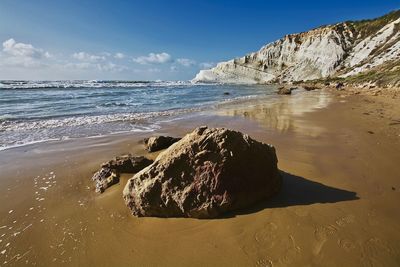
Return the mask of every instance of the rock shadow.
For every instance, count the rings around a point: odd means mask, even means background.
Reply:
[[[332,203],[355,200],[359,199],[356,192],[349,191],[329,186],[295,175],[280,170],[283,182],[281,190],[278,194],[271,198],[257,204],[252,208],[229,213],[225,217],[234,217],[237,215],[253,213],[268,208],[279,208],[293,206],[308,205],[320,203],[321,204]]]

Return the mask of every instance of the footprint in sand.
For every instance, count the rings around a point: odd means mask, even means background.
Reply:
[[[291,265],[293,261],[301,252],[301,248],[297,245],[295,240],[293,236],[289,234],[288,239],[288,247],[284,253],[284,255],[283,257],[279,259],[279,261],[282,265],[287,266]]]
[[[355,221],[355,217],[352,215],[347,215],[347,216],[340,218],[337,220],[336,219],[336,224],[339,226],[344,227],[349,224],[353,223]]]
[[[272,261],[271,260],[267,258],[262,258],[264,259],[259,259],[255,264],[256,267],[272,267],[273,265]]]
[[[263,247],[270,248],[274,246],[275,245],[276,235],[274,234],[276,231],[278,227],[274,223],[270,222],[272,223],[267,223],[264,227],[256,232],[254,236],[255,239],[258,244]]]
[[[355,244],[350,240],[346,239],[339,239],[338,242],[339,247],[343,248],[346,252],[350,252],[356,248]]]
[[[345,216],[336,220],[335,223],[327,226],[323,226],[316,228],[314,232],[316,241],[313,248],[313,254],[316,255],[320,254],[321,251],[323,246],[328,239],[328,235],[332,235],[338,231],[338,226],[340,227],[344,227],[349,224],[354,223],[355,219],[355,218],[352,214]],[[352,245],[348,242],[346,242],[342,244],[344,249],[350,249]]]
[[[332,225],[328,225],[330,226],[321,226],[315,229],[314,233],[315,237],[315,241],[312,252],[313,252],[314,255],[318,255],[321,251],[323,246],[328,239],[328,236],[333,234],[338,230]]]

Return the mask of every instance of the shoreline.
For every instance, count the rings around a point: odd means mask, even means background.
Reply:
[[[397,178],[399,168],[394,160],[400,153],[400,115],[399,108],[394,99],[377,96],[348,95],[340,91],[318,90],[287,96],[277,97],[270,103],[255,99],[242,104],[234,103],[209,111],[197,113],[193,117],[165,123],[157,132],[125,134],[33,145],[0,151],[0,165],[2,169],[0,195],[4,204],[0,209],[0,237],[3,233],[0,251],[7,250],[0,257],[0,263],[5,265],[34,264],[42,266],[75,265],[158,265],[161,259],[164,265],[182,266],[187,265],[200,266],[212,262],[217,265],[242,266],[333,265],[349,266],[375,264],[397,266],[400,253],[400,216],[397,211],[400,184]],[[284,173],[284,188],[277,197],[252,209],[237,212],[228,217],[210,220],[201,220],[181,218],[134,218],[124,204],[120,193],[130,175],[123,175],[119,184],[111,187],[101,195],[94,193],[91,176],[101,163],[121,154],[133,153],[154,158],[158,154],[145,152],[140,142],[143,138],[156,134],[180,136],[203,124],[213,127],[226,127],[241,131],[260,141],[270,143],[276,147],[279,167]]]

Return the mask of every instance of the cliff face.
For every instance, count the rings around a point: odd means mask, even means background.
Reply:
[[[287,35],[281,39],[266,45],[257,52],[251,53],[243,57],[220,63],[214,68],[207,70],[201,70],[192,81],[235,83],[269,83],[274,82],[310,80],[337,76],[346,77],[351,76],[378,66],[389,61],[400,61],[400,10],[373,20],[357,21],[351,21],[325,26],[303,33]]]

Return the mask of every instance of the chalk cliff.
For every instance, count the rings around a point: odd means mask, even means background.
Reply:
[[[246,55],[242,57],[219,63],[215,68],[200,71],[192,81],[197,82],[247,83],[266,83],[303,81],[337,76],[344,77],[352,76],[390,62],[395,65],[400,65],[400,10],[375,19],[359,21],[349,21],[332,25],[323,26],[306,32],[287,35],[277,41],[267,44],[258,51]]]

